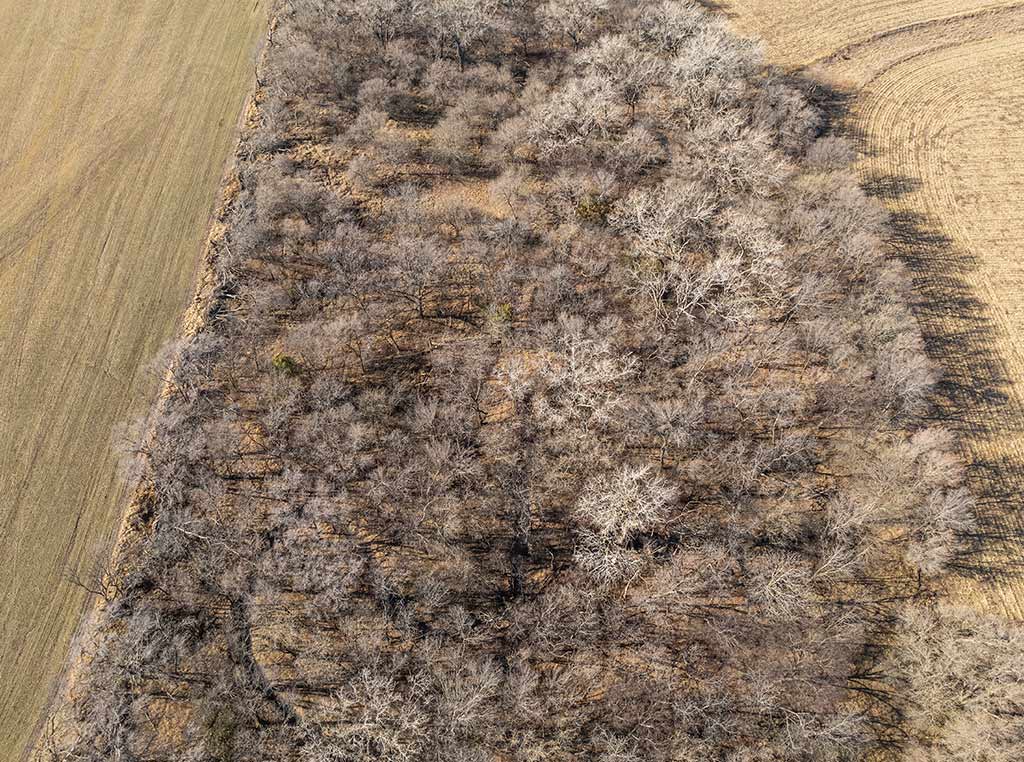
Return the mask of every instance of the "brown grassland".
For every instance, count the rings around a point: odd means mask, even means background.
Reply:
[[[1024,591],[1020,578],[1022,525],[1021,480],[1024,457],[1024,301],[1020,297],[1024,268],[1020,255],[1024,234],[1017,210],[1024,187],[1024,66],[1024,3],[959,0],[863,0],[845,3],[796,0],[729,0],[721,5],[743,32],[766,39],[771,61],[825,77],[837,87],[848,130],[857,138],[863,155],[858,168],[863,182],[886,202],[895,219],[898,249],[917,274],[918,317],[929,339],[931,353],[947,370],[941,400],[960,434],[979,504],[981,553],[960,578],[960,596],[983,609],[1015,619],[1024,618]]]
[[[30,3],[0,0],[0,99],[6,105],[0,135],[0,527],[0,760],[18,760],[44,705],[82,611],[86,593],[66,581],[104,555],[120,516],[122,491],[109,450],[112,427],[150,399],[157,381],[140,370],[172,332],[185,303],[245,91],[252,81],[254,44],[266,27],[265,0],[181,0],[38,0]]]

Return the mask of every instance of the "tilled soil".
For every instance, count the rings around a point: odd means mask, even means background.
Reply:
[[[113,426],[148,405],[159,380],[140,370],[174,331],[187,300],[243,100],[252,83],[255,47],[266,25],[267,0],[230,0],[226,2],[145,0],[40,0],[30,3],[0,0],[0,100],[7,108],[0,129],[0,499],[0,761],[19,760],[48,699],[87,594],[66,581],[75,571],[86,575],[107,550],[121,514],[123,494],[111,450]]]

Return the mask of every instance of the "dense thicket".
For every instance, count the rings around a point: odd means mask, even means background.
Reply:
[[[971,503],[949,434],[916,423],[936,376],[906,303],[903,269],[883,253],[884,214],[846,170],[852,154],[793,85],[763,65],[755,46],[732,36],[723,21],[692,3],[581,0],[293,0],[283,6],[261,74],[257,117],[240,152],[240,183],[215,260],[220,287],[206,328],[177,352],[170,389],[139,462],[148,493],[144,536],[122,573],[71,708],[78,731],[60,753],[81,760],[544,760],[848,760],[879,750],[942,755],[929,712],[953,727],[946,663],[873,646],[927,624],[932,649],[969,636],[936,614],[899,610],[957,557],[957,535],[970,527]],[[1012,749],[1021,732],[1016,724],[988,741]],[[1006,694],[986,704],[1020,711],[1019,696]],[[969,679],[986,680],[983,660],[972,657]]]

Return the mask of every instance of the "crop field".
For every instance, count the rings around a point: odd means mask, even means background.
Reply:
[[[769,58],[787,68],[809,70],[835,85],[846,128],[857,140],[863,157],[858,168],[866,185],[886,202],[893,215],[898,251],[914,272],[918,298],[917,311],[934,356],[946,368],[942,399],[946,422],[963,433],[965,454],[980,503],[979,553],[963,560],[959,595],[968,602],[1016,619],[1024,618],[1024,551],[1024,403],[1024,229],[1019,208],[1024,189],[1024,3],[957,0],[862,0],[854,2],[787,0],[729,0],[721,4],[742,32],[766,38]]]
[[[122,496],[111,448],[113,426],[144,407],[158,380],[139,370],[171,335],[187,300],[242,104],[252,81],[256,43],[265,30],[266,0],[34,0],[0,0],[0,98],[6,107],[0,130],[0,579],[0,761],[19,759],[51,692],[85,603],[86,593],[66,580],[73,572],[87,573],[111,542],[119,520]]]

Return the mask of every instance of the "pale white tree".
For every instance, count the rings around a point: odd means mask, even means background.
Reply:
[[[746,316],[749,267],[737,251],[725,248],[714,254],[711,249],[720,202],[715,193],[700,183],[674,177],[653,188],[636,188],[615,205],[609,218],[612,226],[630,237],[633,245],[632,290],[639,298],[648,302],[659,320],[668,323],[713,314],[734,323]]]
[[[724,20],[701,25],[697,31],[682,41],[670,65],[670,78],[679,91],[687,96],[693,105],[711,106],[726,101],[731,102],[742,93],[749,75],[761,65],[762,55],[760,48],[756,43],[733,36]]]
[[[617,104],[614,90],[607,78],[592,73],[582,77],[573,78],[550,93],[548,97],[533,109],[526,139],[535,146],[540,157],[550,159],[565,156],[571,159],[578,158],[580,151],[586,150],[598,140],[608,135],[613,127],[624,120],[624,111]]]
[[[329,715],[336,720],[328,726],[332,728],[320,745],[321,759],[332,760],[338,758],[357,760],[389,759],[398,762],[410,762],[420,754],[428,729],[428,719],[392,674],[376,668],[365,667],[334,695],[329,707]]]
[[[643,557],[634,551],[617,544],[598,532],[585,527],[578,534],[574,556],[574,560],[581,570],[601,586],[608,586],[636,578],[643,569]]]
[[[903,708],[908,736],[908,759],[935,762],[950,760],[973,760],[988,762],[1017,762],[1024,745],[1024,631],[1019,624],[943,604],[938,609],[910,608],[902,613],[882,669],[887,675]]]
[[[798,618],[800,612],[810,605],[813,599],[813,592],[811,588],[811,572],[806,563],[799,557],[792,553],[770,552],[750,559],[750,600],[770,617],[789,620]]]
[[[596,326],[588,326],[579,317],[563,315],[549,330],[555,333],[553,340],[554,351],[546,355],[538,369],[540,378],[545,387],[545,394],[539,395],[535,402],[537,412],[550,428],[571,429],[583,434],[609,423],[624,409],[626,401],[625,385],[636,376],[638,365],[637,359],[616,349],[609,338],[619,326],[614,319],[609,319]]]
[[[635,114],[638,105],[650,89],[664,80],[666,68],[664,61],[637,47],[636,42],[625,35],[605,35],[581,55],[583,59],[597,75],[606,79],[619,100],[629,108],[631,115]]]
[[[902,331],[885,344],[884,350],[880,352],[876,379],[888,408],[902,414],[913,414],[922,411],[926,406],[931,393],[940,378],[940,374],[934,363],[925,354],[921,334],[912,328]]]
[[[704,124],[698,123],[687,142],[687,153],[679,162],[679,170],[690,177],[699,177],[719,192],[730,195],[740,193],[759,198],[767,198],[777,194],[792,172],[784,157],[774,149],[772,136],[763,130],[755,129],[727,120],[712,119]]]
[[[700,183],[674,177],[652,188],[636,188],[616,204],[608,220],[618,230],[629,235],[637,252],[646,256],[662,257],[685,249],[704,245],[719,208],[719,201],[713,191]]]
[[[706,13],[694,3],[686,3],[668,0],[646,9],[637,22],[637,31],[642,45],[658,53],[671,55],[677,53],[685,41],[694,35],[707,21]]]
[[[594,478],[589,482],[576,502],[575,513],[582,522],[595,528],[599,536],[613,542],[621,544],[637,534],[655,529],[667,516],[669,510],[677,497],[677,490],[649,464],[639,465],[626,465],[611,473]]]

